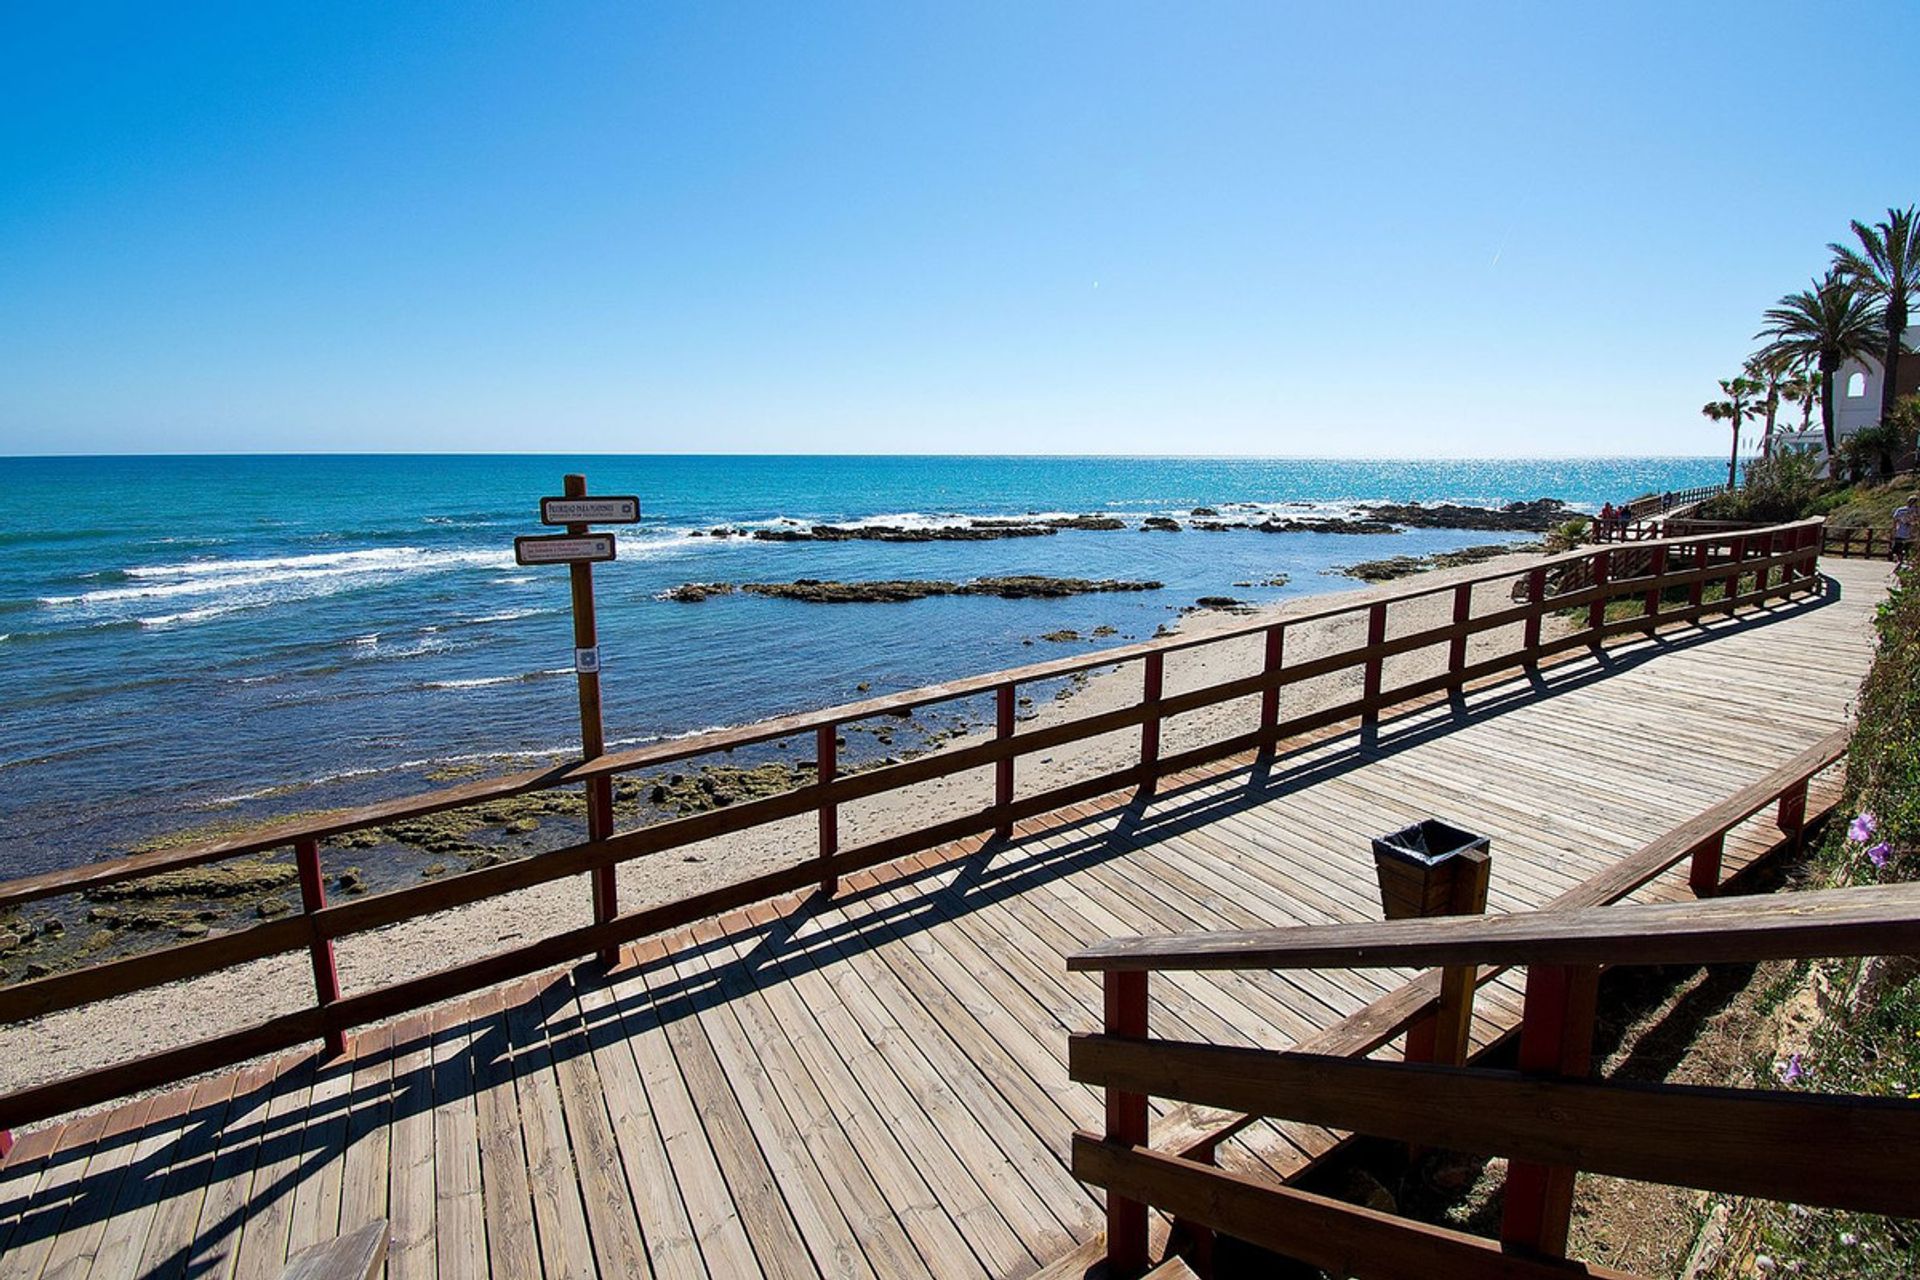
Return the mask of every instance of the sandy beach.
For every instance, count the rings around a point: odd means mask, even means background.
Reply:
[[[311,1004],[312,978],[306,954],[295,953],[36,1020],[9,1032],[16,1050],[0,1056],[0,1091],[41,1083],[244,1027]],[[587,885],[577,877],[346,939],[337,948],[345,992],[364,991],[538,940],[556,931],[592,922]],[[809,858],[815,851],[815,819],[807,815],[638,860],[619,869],[623,909],[674,900]],[[1194,637],[1496,574],[1506,575],[1475,588],[1474,613],[1490,612],[1509,603],[1510,583],[1540,558],[1529,552],[1453,569],[1435,570],[1360,591],[1305,597],[1256,613],[1195,612],[1179,621],[1178,635]],[[992,770],[983,768],[844,805],[840,812],[841,845],[848,848],[984,808],[992,800]],[[1017,794],[1025,795],[1123,767],[1137,760],[1138,729],[1128,729],[1020,759]],[[1173,654],[1167,659],[1165,692],[1169,695],[1258,672],[1263,641],[1256,635]],[[1138,663],[1098,672],[1083,684],[1034,708],[1024,729],[1092,715],[1138,699]],[[1250,698],[1169,719],[1162,730],[1166,754],[1256,728],[1258,699]],[[1352,614],[1288,629],[1288,663],[1356,647],[1364,641],[1364,616]],[[1281,691],[1283,720],[1352,698],[1360,685],[1357,669],[1288,686]],[[1394,608],[1388,636],[1445,624],[1451,617],[1452,592],[1439,592]],[[1445,647],[1431,646],[1387,661],[1384,682],[1388,690],[1443,669]],[[1468,661],[1518,644],[1518,624],[1474,636]]]

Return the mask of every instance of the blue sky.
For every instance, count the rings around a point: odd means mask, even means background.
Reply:
[[[1747,352],[1761,309],[1817,272],[1849,219],[1920,199],[1920,133],[1912,128],[1920,6],[1733,4],[923,4],[11,5],[0,11],[0,452],[382,450],[1086,452],[1432,456],[1720,452],[1725,432],[1697,409]]]

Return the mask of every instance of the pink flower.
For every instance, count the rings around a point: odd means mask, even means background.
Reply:
[[[1884,840],[1868,848],[1866,852],[1868,859],[1877,867],[1885,867],[1891,852],[1890,844]]]
[[[1853,819],[1848,830],[1848,838],[1855,843],[1865,843],[1877,833],[1877,818],[1871,811],[1864,811]]]

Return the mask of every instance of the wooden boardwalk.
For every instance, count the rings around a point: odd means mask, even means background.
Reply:
[[[1100,1096],[1066,1077],[1066,1032],[1100,1025],[1097,981],[1065,970],[1064,954],[1110,935],[1379,918],[1367,837],[1432,813],[1493,837],[1492,911],[1535,907],[1760,776],[1842,723],[1871,651],[1871,609],[1885,590],[1884,564],[1827,560],[1838,596],[1619,646],[1385,720],[1371,743],[1345,733],[1264,763],[1245,759],[1166,782],[1154,798],[1097,801],[1024,824],[1009,845],[969,843],[846,881],[836,899],[777,902],[634,949],[616,975],[554,974],[364,1033],[338,1062],[297,1054],[25,1135],[0,1173],[0,1277],[274,1276],[289,1253],[382,1216],[394,1226],[388,1275],[397,1277],[666,1276],[1021,1276],[1097,1233],[1100,1206],[1064,1166],[1071,1130],[1100,1124]],[[1172,975],[1155,987],[1155,1033],[1280,1048],[1355,1011],[1408,976],[1403,972]],[[1324,1145],[1326,1135],[1258,1125],[1221,1152],[1224,1165],[1289,1172]],[[1517,988],[1505,977],[1481,991],[1476,1038],[1497,1037],[1517,1016]],[[1684,896],[1684,868],[1638,896]]]

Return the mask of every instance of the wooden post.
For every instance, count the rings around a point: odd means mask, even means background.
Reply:
[[[1141,738],[1141,761],[1144,775],[1143,788],[1152,791],[1157,781],[1157,772],[1155,768],[1159,754],[1161,730],[1161,719],[1156,709],[1162,697],[1164,680],[1164,653],[1152,652],[1144,659],[1143,702],[1152,712],[1142,725]]]
[[[1668,561],[1668,548],[1663,545],[1652,548],[1652,573],[1654,582],[1645,595],[1645,615],[1652,626],[1657,626]]]
[[[1490,852],[1477,846],[1432,862],[1405,859],[1383,851],[1376,843],[1375,860],[1385,919],[1390,920],[1484,913],[1490,876]],[[1440,1062],[1456,1066],[1465,1063],[1478,966],[1464,965],[1443,968],[1441,993],[1435,1016],[1419,1020],[1406,1033],[1404,1059],[1409,1062]]]
[[[837,775],[838,732],[836,724],[825,724],[816,728],[816,762],[817,784],[823,788],[831,784]],[[823,866],[831,867],[831,860],[838,850],[837,805],[824,801],[818,808],[818,833],[819,853]],[[820,881],[821,893],[831,896],[837,889],[837,875],[828,869]]]
[[[1781,795],[1775,820],[1778,829],[1795,837],[1796,846],[1800,843],[1804,833],[1809,794],[1809,779],[1802,779],[1799,783]]]
[[[318,839],[306,839],[295,842],[295,852],[303,914],[309,918],[326,905]],[[333,940],[321,937],[316,932],[309,946],[318,1004],[323,1010],[341,998]],[[346,1052],[344,1030],[329,1029],[325,1041],[329,1056],[338,1057]]]
[[[1691,584],[1689,594],[1689,604],[1696,608],[1703,604],[1705,581],[1702,577]],[[1695,546],[1694,566],[1696,570],[1704,571],[1708,565],[1709,547],[1705,541]]]
[[[1435,1019],[1436,1032],[1431,1060],[1444,1065],[1465,1065],[1470,1050],[1472,1014],[1477,986],[1478,965],[1458,965],[1443,967],[1441,992]],[[1453,858],[1448,915],[1479,915],[1485,913],[1490,875],[1490,854],[1485,850],[1474,850]]]
[[[1608,586],[1611,551],[1600,551],[1592,558],[1593,574],[1592,586],[1597,589]],[[1597,630],[1604,625],[1608,596],[1603,593],[1589,604],[1588,630]]]
[[[1528,665],[1537,664],[1541,642],[1541,633],[1547,587],[1546,569],[1537,568],[1530,571],[1528,578],[1528,594],[1530,598],[1531,608],[1524,625],[1523,645]]]
[[[995,804],[1003,816],[994,829],[996,837],[1002,840],[1010,840],[1012,836],[1012,821],[1006,814],[1014,799],[1015,759],[1011,756],[995,762]],[[996,737],[1003,741],[1011,739],[1015,731],[1016,686],[1010,682],[998,687],[996,691]]]
[[[1261,692],[1260,728],[1263,748],[1270,749],[1276,744],[1279,707],[1279,687],[1275,685]],[[1284,656],[1285,625],[1277,625],[1268,629],[1265,635],[1265,646],[1263,672],[1270,677],[1281,670]]]
[[[1108,1192],[1106,1207],[1109,1275],[1128,1278],[1144,1271],[1149,1261],[1147,1205]],[[1143,971],[1108,971],[1104,976],[1105,1033],[1111,1036],[1145,1038],[1148,1031],[1148,974]],[[1107,1088],[1105,1100],[1106,1141],[1142,1147],[1148,1142],[1148,1098],[1144,1095]]]
[[[1457,679],[1466,665],[1468,637],[1464,629],[1470,619],[1472,602],[1472,584],[1462,583],[1455,587],[1452,616],[1452,626],[1462,629],[1450,640],[1448,673]]]
[[[1746,542],[1744,536],[1736,535],[1730,541],[1730,557],[1732,572],[1725,581],[1726,611],[1730,615],[1737,611],[1740,579],[1742,575],[1742,566],[1745,558]]]
[[[569,566],[575,650],[596,651],[592,670],[579,670],[578,655],[576,661],[583,756],[588,761],[605,754],[597,654],[597,633],[591,564],[576,561]],[[612,778],[597,774],[586,781],[588,839],[591,843],[606,840],[613,836]],[[591,870],[593,915],[597,924],[609,923],[618,915],[616,868],[610,865]],[[565,475],[562,492],[570,499],[588,496],[586,476],[578,474]],[[602,964],[611,967],[618,963],[618,946],[611,946],[597,953]],[[590,532],[589,524],[566,525],[569,535],[584,536]]]
[[[1382,690],[1383,658],[1375,653],[1366,660],[1364,671],[1362,725],[1366,728],[1376,727],[1379,719],[1378,701]],[[1387,605],[1384,601],[1369,606],[1366,646],[1370,649],[1383,644],[1386,635]]]
[[[1718,892],[1724,850],[1725,832],[1720,832],[1702,841],[1692,849],[1689,870],[1689,885],[1697,898],[1713,896]]]
[[[1518,1066],[1522,1073],[1546,1077],[1583,1077],[1589,1074],[1599,971],[1595,967],[1535,965],[1528,967]],[[1504,1246],[1556,1258],[1565,1256],[1576,1169],[1513,1160],[1508,1166],[1500,1236]]]

